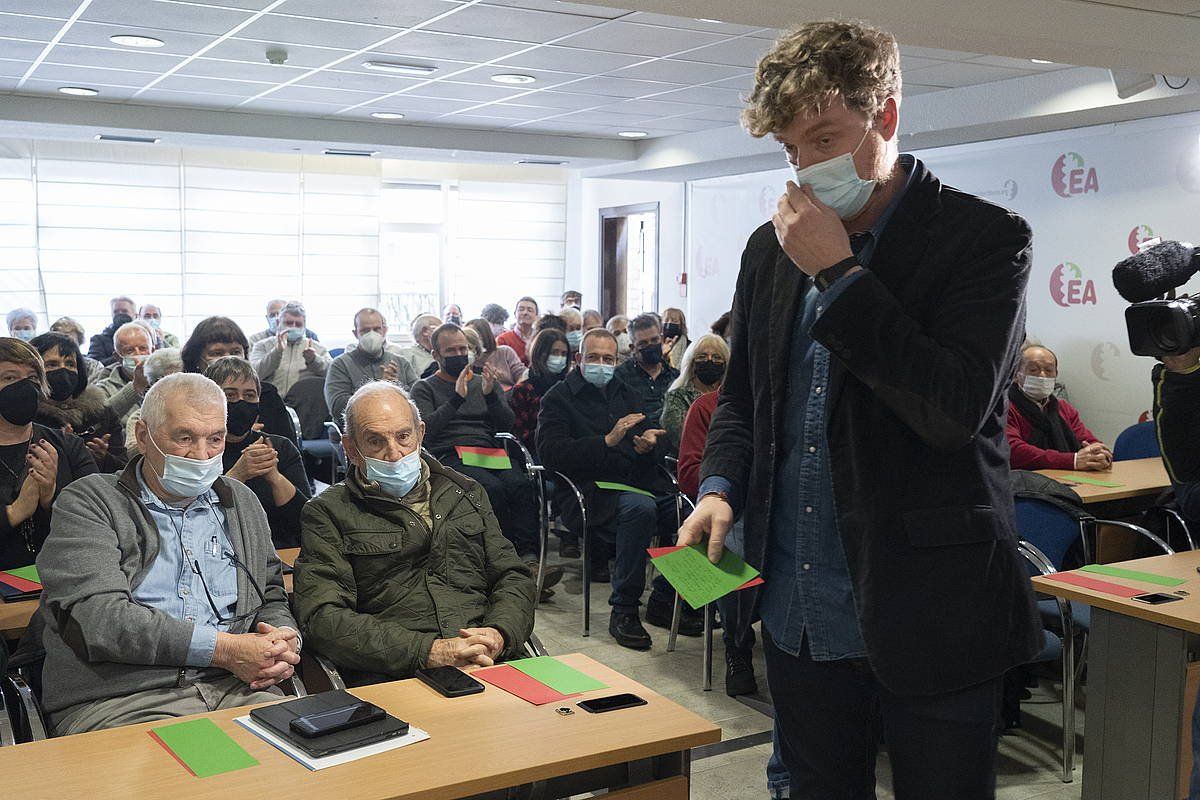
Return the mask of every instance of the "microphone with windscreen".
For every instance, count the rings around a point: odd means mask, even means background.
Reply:
[[[1200,303],[1190,298],[1156,300],[1188,282],[1200,269],[1196,248],[1186,243],[1167,241],[1149,247],[1117,264],[1113,270],[1113,284],[1118,293],[1133,305],[1126,309],[1126,319],[1131,349],[1134,354],[1147,356],[1180,355],[1200,345]]]
[[[1132,303],[1139,303],[1161,297],[1169,291],[1186,283],[1200,268],[1195,249],[1190,244],[1172,241],[1165,241],[1147,248],[1136,254],[1119,262],[1113,269],[1113,284],[1118,293],[1126,300]]]

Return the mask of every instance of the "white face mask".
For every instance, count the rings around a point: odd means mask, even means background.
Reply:
[[[853,151],[802,169],[793,168],[795,183],[800,186],[808,185],[818,200],[831,208],[844,220],[852,219],[859,214],[868,202],[877,183],[873,180],[863,180],[858,174],[852,158],[865,140],[866,131]]]
[[[217,478],[224,472],[223,463],[223,453],[219,453],[207,460],[194,459],[164,453],[151,436],[147,436],[153,446],[165,460],[160,480],[165,490],[179,497],[196,497],[208,491]]]
[[[383,352],[385,341],[384,336],[380,333],[376,331],[368,331],[360,336],[358,340],[358,346],[367,354],[373,357],[377,357]]]
[[[618,348],[618,352],[622,354],[628,354],[631,350],[631,340],[629,334],[626,332],[622,332],[616,335],[616,337]]]
[[[1050,396],[1053,392],[1055,385],[1056,379],[1051,377],[1043,377],[1028,375],[1023,377],[1022,387],[1022,391],[1031,399],[1037,402],[1041,402]]]

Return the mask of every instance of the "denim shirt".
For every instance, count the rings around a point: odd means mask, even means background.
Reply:
[[[213,489],[193,500],[186,508],[171,507],[150,490],[145,481],[139,464],[137,475],[142,499],[159,531],[159,549],[155,560],[132,595],[136,601],[195,624],[185,663],[189,667],[206,667],[211,665],[218,631],[228,628],[218,620],[233,618],[238,595],[236,567],[224,554],[233,552],[225,530],[225,514]],[[195,572],[194,563],[199,565],[200,573]]]
[[[780,448],[783,460],[777,471],[759,611],[764,626],[778,648],[796,657],[807,634],[811,659],[818,661],[865,657],[865,645],[859,627],[849,572],[838,528],[827,439],[828,414],[826,404],[830,366],[830,351],[812,339],[809,332],[822,312],[856,281],[864,276],[878,241],[910,183],[914,164],[911,156],[901,156],[900,165],[908,178],[871,230],[851,237],[851,247],[864,270],[840,279],[822,293],[814,284],[803,298],[792,332],[788,384]],[[700,495],[710,491],[729,491],[730,483],[720,476],[710,476],[700,488]]]

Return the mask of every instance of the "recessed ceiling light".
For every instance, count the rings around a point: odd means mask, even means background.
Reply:
[[[58,91],[61,93],[74,96],[95,96],[99,94],[98,90],[92,88],[68,86],[63,87],[59,87]]]
[[[535,159],[521,159],[514,162],[519,165],[561,166],[570,162],[563,160]]]
[[[717,24],[723,24],[721,20],[719,20],[708,18],[697,18],[697,21],[708,23]]]
[[[492,81],[503,84],[528,84],[537,81],[534,76],[523,74],[497,74],[490,77]]]
[[[97,134],[94,138],[99,141],[130,143],[157,144],[160,140],[155,137],[144,137],[124,135],[106,134]]]
[[[404,119],[405,117],[404,113],[392,112],[371,112],[371,117],[384,120],[395,120]]]
[[[360,157],[371,157],[377,155],[379,151],[340,149],[330,148],[323,151],[325,155],[337,156]]]
[[[436,72],[438,68],[434,66],[396,62],[376,61],[375,60],[363,62],[363,67],[370,70],[396,74],[419,75],[428,75]]]
[[[110,42],[124,46],[139,48],[159,48],[165,46],[162,40],[152,37],[140,35],[122,35],[114,35],[109,37]]]
[[[647,131],[633,130],[629,130],[627,131],[619,131],[617,135],[624,138],[636,139],[648,137]]]
[[[1042,65],[1050,64],[1054,64],[1055,62],[1048,60],[1035,58],[1031,58],[1030,61],[1035,64],[1044,64]]]

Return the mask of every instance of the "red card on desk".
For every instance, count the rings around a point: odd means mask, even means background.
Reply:
[[[541,705],[564,700],[571,695],[565,695],[555,690],[509,665],[502,665],[468,673],[473,677],[491,684],[535,705]]]
[[[39,591],[43,588],[42,584],[31,581],[19,576],[6,572],[0,572],[0,582],[21,592],[34,592]]]
[[[1126,586],[1092,578],[1070,572],[1059,572],[1044,576],[1047,579],[1079,586],[1101,592],[1127,598],[1147,593],[1148,590],[1132,588]]]

